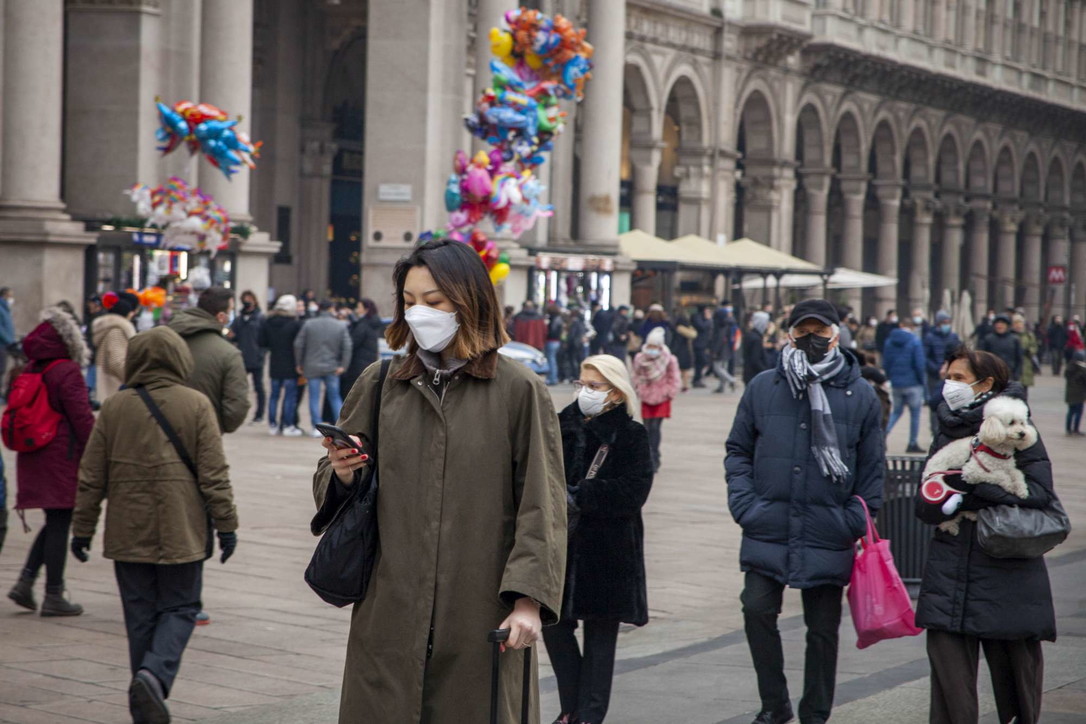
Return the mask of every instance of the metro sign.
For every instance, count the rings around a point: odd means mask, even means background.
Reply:
[[[1049,285],[1061,285],[1066,282],[1067,274],[1067,266],[1048,266],[1047,279]]]

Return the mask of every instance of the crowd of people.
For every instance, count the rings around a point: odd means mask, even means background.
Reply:
[[[217,539],[222,564],[234,554],[239,523],[221,439],[249,420],[275,435],[320,437],[326,452],[312,479],[318,516],[331,517],[352,496],[366,469],[379,461],[382,484],[378,500],[381,546],[367,595],[352,611],[339,721],[416,721],[419,710],[448,721],[484,721],[489,713],[489,687],[489,653],[479,636],[496,627],[510,630],[499,680],[502,722],[516,720],[525,649],[542,640],[558,678],[558,724],[602,724],[608,712],[619,626],[649,623],[642,511],[661,466],[661,430],[683,392],[715,384],[712,394],[742,391],[724,448],[728,509],[743,533],[738,563],[745,579],[740,601],[761,704],[753,724],[783,724],[794,719],[778,622],[785,589],[800,589],[808,638],[799,721],[827,722],[832,712],[844,587],[849,583],[857,542],[882,504],[888,432],[909,411],[909,453],[920,454],[920,410],[931,408],[932,452],[979,431],[988,401],[1003,396],[1024,400],[1044,357],[1067,378],[1068,433],[1077,434],[1086,393],[1086,354],[1078,321],[1055,318],[1040,336],[1017,314],[993,315],[962,341],[944,311],[858,322],[849,310],[816,298],[777,311],[768,305],[741,316],[729,301],[689,309],[571,308],[501,308],[484,266],[468,246],[443,240],[420,245],[394,268],[395,303],[387,329],[371,300],[350,308],[306,294],[279,294],[265,314],[255,293],[210,287],[191,308],[173,310],[155,326],[137,332],[140,299],[125,291],[90,300],[82,324],[69,305],[51,307],[19,344],[10,317],[11,291],[0,288],[0,337],[16,361],[6,380],[5,428],[30,431],[3,439],[16,452],[17,510],[44,509],[45,519],[9,599],[44,616],[78,616],[83,610],[65,594],[66,553],[86,562],[107,499],[102,553],[113,561],[129,639],[129,703],[134,722],[169,722],[167,702],[192,628],[201,621],[201,574]],[[1043,684],[1041,641],[1056,637],[1051,592],[1043,558],[1006,562],[975,546],[976,523],[965,518],[954,534],[943,526],[954,514],[917,496],[916,516],[935,527],[915,617],[927,633],[932,693],[930,722],[977,721],[978,650],[985,650],[1001,721],[1038,722]],[[1043,444],[1013,456],[1030,490],[1021,501],[961,475],[949,480],[969,513],[996,505],[1047,506],[1057,497]],[[549,361],[545,379],[497,352],[510,338],[539,349]],[[576,398],[557,411],[547,386],[572,381]],[[355,445],[344,449],[314,427],[337,422]],[[380,339],[402,354],[378,365]],[[307,389],[311,431],[302,430],[299,409]],[[45,597],[38,605],[35,580],[45,568]],[[529,706],[540,706],[533,676]]]

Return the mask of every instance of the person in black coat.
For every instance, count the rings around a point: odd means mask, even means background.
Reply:
[[[860,362],[852,351],[839,348],[837,309],[826,300],[814,299],[797,303],[787,323],[790,344],[783,350],[777,368],[757,375],[745,389],[726,444],[725,471],[729,510],[743,532],[739,560],[745,579],[741,600],[747,639],[756,674],[761,707],[754,724],[784,724],[793,718],[784,666],[783,648],[777,623],[786,586],[801,590],[807,634],[804,686],[798,713],[801,722],[826,722],[830,718],[834,696],[843,589],[851,580],[855,541],[865,533],[867,520],[862,499],[873,516],[882,504],[885,469],[885,448],[880,405],[870,385],[861,377]]]
[[[273,310],[260,327],[259,345],[269,351],[269,375],[271,383],[268,417],[270,435],[300,436],[304,433],[298,426],[297,408],[298,404],[298,379],[294,351],[294,341],[303,323],[298,318],[298,300],[292,295],[284,294],[277,299]],[[281,392],[283,396],[282,414],[279,416],[279,401]]]
[[[259,334],[264,318],[253,292],[248,290],[241,293],[242,308],[229,327],[229,337],[241,351],[246,372],[252,377],[257,403],[255,414],[252,423],[263,421],[266,398],[264,383],[264,361],[266,349],[260,346]]]
[[[1043,688],[1042,640],[1055,641],[1056,631],[1052,595],[1044,558],[1001,559],[988,556],[977,543],[976,522],[963,517],[957,536],[937,528],[930,545],[917,605],[916,624],[927,629],[927,647],[931,668],[931,723],[953,724],[978,721],[978,652],[982,647],[992,678],[999,722],[1037,723]],[[1006,364],[993,354],[962,348],[951,356],[944,388],[944,402],[938,406],[939,431],[931,447],[931,454],[952,441],[977,435],[982,422],[985,402],[999,394],[1023,399],[1023,388],[1010,380]],[[1044,444],[1040,441],[1015,455],[1015,464],[1023,473],[1030,492],[1023,500],[991,484],[968,485],[958,475],[945,478],[950,487],[966,492],[962,510],[973,511],[997,505],[1045,508],[1055,496],[1051,466]],[[916,515],[927,524],[937,525],[955,516],[944,515],[940,504],[928,502],[917,492]]]
[[[577,399],[559,414],[562,437],[567,487],[580,516],[568,540],[566,579],[560,622],[543,629],[543,638],[556,675],[562,712],[556,721],[565,724],[601,724],[608,710],[618,630],[621,622],[641,626],[649,622],[641,513],[654,477],[646,429],[632,417],[638,405],[624,361],[610,355],[587,357],[580,370]],[[584,625],[584,648],[581,652],[574,634],[580,620]]]
[[[385,330],[375,303],[372,299],[363,298],[358,303],[358,318],[350,325],[350,334],[352,342],[352,354],[350,364],[341,376],[341,389],[345,398],[355,382],[366,368],[378,360],[379,354],[378,342]]]
[[[979,350],[989,352],[1000,358],[1008,367],[1011,375],[1010,379],[1016,381],[1021,377],[1023,362],[1023,352],[1021,342],[1017,334],[1011,331],[1011,319],[1006,314],[997,315],[993,323],[993,331],[982,339],[977,346]]]
[[[752,316],[750,324],[743,337],[741,347],[743,362],[743,381],[746,386],[760,373],[772,367],[771,360],[771,351],[767,348],[765,336],[770,322],[769,314],[763,311],[755,311]],[[723,391],[723,378],[718,391]]]
[[[698,335],[693,341],[694,371],[692,387],[697,388],[704,388],[703,376],[710,361],[710,346],[713,340],[713,312],[711,307],[702,304],[691,318],[691,322]]]
[[[1062,368],[1063,358],[1068,336],[1066,328],[1060,315],[1053,315],[1045,335],[1045,342],[1050,358],[1054,375],[1059,376]]]

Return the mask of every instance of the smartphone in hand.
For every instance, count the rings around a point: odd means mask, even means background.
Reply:
[[[334,446],[341,449],[352,449],[360,446],[341,428],[335,425],[320,423],[316,423],[315,427],[323,436],[331,438]]]

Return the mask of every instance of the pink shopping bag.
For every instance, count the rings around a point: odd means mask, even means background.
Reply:
[[[863,505],[867,521],[867,534],[857,544],[857,551],[847,595],[854,625],[858,636],[857,647],[863,649],[884,639],[917,635],[924,630],[915,626],[914,613],[908,593],[893,562],[889,541],[880,539],[864,500],[856,495]]]

